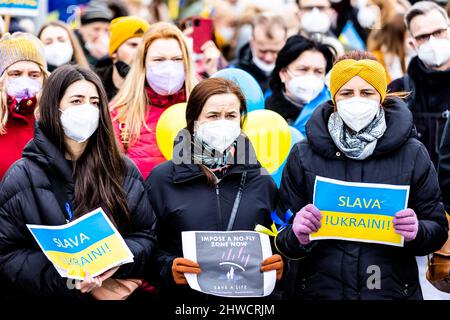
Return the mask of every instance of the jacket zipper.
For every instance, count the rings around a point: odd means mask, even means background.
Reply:
[[[222,214],[221,210],[220,195],[220,188],[218,183],[217,182],[215,190],[216,192],[217,206],[218,220],[219,226],[219,230],[221,230],[223,229]]]

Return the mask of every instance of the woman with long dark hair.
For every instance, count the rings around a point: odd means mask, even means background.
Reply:
[[[0,187],[0,275],[1,287],[6,288],[8,295],[81,296],[94,293],[108,277],[119,278],[143,278],[155,246],[154,228],[155,220],[140,173],[132,161],[122,156],[114,136],[105,93],[100,80],[94,72],[77,66],[66,65],[55,70],[44,87],[40,103],[39,116],[34,137],[26,146],[21,159],[12,166],[4,178]],[[75,290],[69,290],[66,279],[61,278],[27,229],[26,224],[49,225],[61,225],[78,218],[98,207],[102,208],[124,238],[134,257],[134,262],[108,271],[104,274],[94,278],[87,276]]]

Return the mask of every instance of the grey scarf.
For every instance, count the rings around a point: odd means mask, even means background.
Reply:
[[[338,112],[334,112],[330,117],[328,123],[328,130],[336,146],[349,158],[359,160],[363,160],[373,154],[379,138],[382,137],[386,130],[386,126],[385,113],[383,108],[380,108],[380,111],[372,122],[365,128],[358,132],[351,131],[344,123]]]

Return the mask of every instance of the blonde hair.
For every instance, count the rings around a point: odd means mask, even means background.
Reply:
[[[144,34],[142,42],[138,49],[138,53],[122,86],[114,99],[111,110],[118,110],[117,116],[113,120],[118,120],[124,124],[125,128],[131,139],[131,143],[135,142],[139,139],[141,130],[143,126],[150,131],[146,123],[146,116],[148,112],[148,107],[149,102],[145,90],[146,77],[145,62],[148,49],[153,42],[158,39],[174,39],[179,43],[182,53],[183,61],[186,76],[185,80],[186,100],[194,87],[195,79],[193,66],[190,53],[183,34],[178,28],[169,23],[163,22],[159,22],[151,26],[148,31]]]
[[[47,27],[52,26],[59,27],[65,30],[68,34],[73,50],[73,55],[77,64],[83,67],[89,68],[89,64],[81,46],[78,39],[73,31],[70,26],[63,22],[59,21],[52,21],[43,25],[40,30],[38,34],[38,38],[41,39],[41,34]]]
[[[7,97],[6,88],[5,86],[4,81],[7,76],[7,68],[4,73],[0,76],[0,135],[4,135],[8,132],[6,130],[6,126],[8,119],[9,115]],[[48,77],[49,75],[48,71],[43,69],[42,66],[41,66],[37,64],[39,67],[43,75],[43,83],[45,83],[45,81]],[[35,113],[36,115],[38,111],[38,102],[37,104],[35,109]],[[37,98],[37,99],[39,103],[39,94],[38,93]]]

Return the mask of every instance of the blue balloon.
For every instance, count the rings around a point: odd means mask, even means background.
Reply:
[[[298,130],[295,128],[291,126],[289,126],[289,127],[291,134],[291,150],[295,144],[299,142],[305,138],[303,134]],[[280,166],[279,168],[272,173],[272,177],[279,189],[280,186],[283,170],[286,164],[286,159]]]
[[[278,169],[274,171],[271,175],[278,188],[280,188],[281,181],[282,177],[283,170],[286,163],[286,160],[285,160]]]
[[[223,78],[234,81],[240,88],[246,97],[247,107],[248,112],[265,108],[265,101],[263,93],[261,88],[255,79],[247,72],[243,70],[235,68],[227,68],[219,71],[212,75],[211,78]]]
[[[289,127],[291,134],[291,149],[295,144],[299,142],[305,138],[303,134],[297,129],[291,126],[289,126]]]

